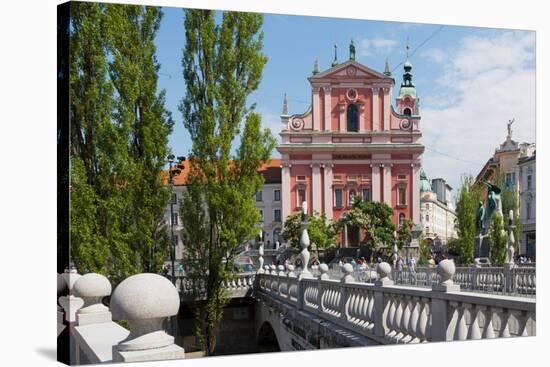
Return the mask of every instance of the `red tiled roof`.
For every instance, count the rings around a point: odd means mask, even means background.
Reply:
[[[273,158],[268,163],[264,163],[258,170],[264,177],[265,183],[281,183],[281,159],[277,158]],[[184,169],[182,171],[179,175],[173,177],[173,182],[174,186],[182,186],[186,185],[191,165],[190,160],[185,160],[182,164],[184,165]],[[161,172],[164,182],[167,183],[168,179],[168,170]]]

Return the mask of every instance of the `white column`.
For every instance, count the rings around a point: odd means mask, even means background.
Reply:
[[[372,87],[372,92],[373,96],[372,101],[373,131],[378,131],[379,129],[379,118],[378,103],[379,105],[378,98],[379,88],[377,87]]]
[[[282,163],[282,175],[281,198],[281,204],[282,208],[281,219],[284,223],[285,219],[291,214],[290,207],[291,209],[290,196],[291,189],[290,186],[290,165],[287,163]]]
[[[338,105],[339,109],[339,131],[341,132],[345,132],[346,130],[346,124],[344,112],[345,112],[345,106],[343,103]]]
[[[366,131],[364,113],[365,109],[364,104],[360,104],[359,107],[359,132],[364,132]]]
[[[420,164],[411,164],[412,172],[412,188],[411,186],[412,194],[412,219],[413,223],[420,223],[420,194],[419,190],[420,172]]]
[[[324,164],[324,210],[327,220],[332,219],[333,215],[333,210],[332,212],[333,205],[332,182],[332,164]]]
[[[383,164],[384,184],[384,201],[387,205],[391,207],[391,164],[385,164],[384,166]]]
[[[324,123],[325,131],[331,131],[331,88],[332,87],[328,86],[323,88],[324,90]]]
[[[375,163],[371,164],[372,170],[371,178],[372,196],[372,201],[376,202],[380,202],[381,199],[380,194],[380,183],[381,185],[380,179],[381,181],[380,172],[380,168],[379,164]]]
[[[390,88],[385,86],[384,91],[384,106],[383,127],[385,131],[386,131],[391,129],[390,122],[390,105],[391,101]]]
[[[321,185],[320,166],[317,162],[312,165],[312,208],[313,212],[322,213],[321,198]]]
[[[346,224],[344,227],[344,246],[342,247],[348,248],[348,228]]]
[[[320,105],[319,92],[320,88],[318,87],[313,87],[313,130],[316,131],[320,130]]]

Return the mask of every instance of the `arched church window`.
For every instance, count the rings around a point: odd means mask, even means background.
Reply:
[[[358,132],[359,128],[359,116],[357,106],[354,104],[350,104],[347,108],[347,131],[350,132]]]
[[[403,225],[405,220],[405,214],[403,213],[402,212],[399,216],[399,227],[400,229]]]
[[[403,114],[407,116],[411,116],[412,112],[410,108],[406,107],[408,108],[406,108],[403,110]]]

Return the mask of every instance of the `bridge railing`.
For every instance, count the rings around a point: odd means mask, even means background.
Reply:
[[[224,288],[229,292],[231,297],[242,297],[248,294],[252,290],[255,283],[256,273],[240,273],[234,274],[234,278],[230,281],[225,281],[223,284]],[[181,297],[193,297],[194,287],[201,287],[204,291],[206,284],[204,279],[197,280],[189,278],[185,275],[178,275],[176,279],[175,285]],[[198,281],[200,284],[193,284]]]
[[[373,284],[355,282],[351,275],[352,269],[348,268],[341,280],[311,277],[296,278],[284,272],[259,274],[259,286],[257,296],[269,302],[284,302],[312,315],[384,344],[460,340],[535,335],[536,321],[535,299],[529,298],[468,292],[460,292],[460,285],[453,283],[454,265],[446,262],[437,273],[437,281],[431,288],[396,285],[388,277],[392,271],[389,264],[378,266],[379,279]],[[296,301],[284,295],[290,283],[296,287]],[[433,281],[432,275],[426,281]]]
[[[461,290],[485,293],[532,297],[536,295],[536,268],[532,267],[516,267],[512,268],[500,267],[482,267],[478,268],[468,267],[457,267],[452,279],[455,283],[460,285]],[[395,284],[422,287],[431,287],[439,283],[439,278],[435,267],[420,267],[412,271],[406,268],[401,271],[392,270],[392,278]]]

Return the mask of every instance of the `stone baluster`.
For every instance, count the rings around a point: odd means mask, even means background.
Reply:
[[[81,276],[74,267],[70,269],[66,269],[64,273],[60,276],[65,280],[69,292],[69,296],[63,296],[59,297],[58,302],[63,308],[65,312],[65,321],[71,323],[76,322],[76,313],[84,304],[84,300],[81,298],[73,294],[73,288],[75,283]]]
[[[510,337],[509,324],[510,313],[505,309],[501,308],[493,308],[494,312],[496,312],[498,315],[500,319],[500,326],[499,337],[501,338],[505,338]]]
[[[273,264],[271,264],[270,267],[270,274],[273,275],[277,275],[277,266]]]
[[[373,315],[375,302],[375,295],[373,292],[369,291],[369,301],[367,311],[367,319],[368,321],[367,330],[369,333],[373,333],[375,324]]]
[[[411,300],[412,309],[411,314],[409,321],[409,325],[407,331],[411,338],[410,343],[417,343],[421,341],[417,336],[416,331],[418,327],[419,320],[421,303],[419,297],[412,297]]]
[[[263,259],[264,251],[264,245],[263,238],[264,232],[263,234],[263,229],[260,229],[259,240],[259,248],[258,252],[259,256],[258,260],[259,262],[259,268],[258,273],[263,273],[264,263],[264,257]]]
[[[390,339],[398,333],[396,331],[395,316],[397,308],[396,299],[395,295],[391,294],[386,294],[388,301],[389,306],[388,309],[386,323],[387,333],[383,336],[388,340],[392,340]]]
[[[328,265],[324,263],[320,264],[319,267],[320,272],[319,279],[321,280],[327,280],[330,278],[328,272]]]
[[[453,316],[451,320],[454,320],[454,325],[453,340],[467,340],[468,329],[466,325],[465,318],[465,308],[463,303],[462,303],[452,301],[448,302],[453,310]]]
[[[480,305],[482,306],[478,306],[478,308],[484,315],[485,323],[482,335],[482,338],[487,339],[492,339],[496,337],[493,324],[493,312],[489,306],[488,306]]]
[[[393,324],[395,330],[395,334],[390,338],[393,343],[397,343],[400,338],[404,336],[403,335],[401,331],[401,324],[403,316],[403,299],[399,296],[395,296],[396,298],[396,309],[394,317]]]
[[[279,265],[277,266],[278,272],[278,276],[282,277],[286,277],[285,268],[283,265]]]
[[[428,339],[427,335],[429,330],[427,330],[428,326],[429,312],[429,300],[425,298],[421,298],[419,304],[420,311],[417,326],[415,333],[417,338],[419,338],[422,342]]]
[[[82,298],[84,302],[83,307],[76,312],[76,321],[79,326],[91,324],[111,322],[112,318],[109,308],[102,304],[103,298],[111,295],[112,288],[108,279],[102,275],[94,273],[90,273],[81,277],[75,282],[74,287],[75,294]]]
[[[470,340],[477,340],[481,339],[481,332],[478,319],[479,317],[479,312],[478,308],[474,305],[470,304],[466,304],[465,307],[470,316],[470,320],[471,320],[469,328],[467,335],[467,339]]]
[[[403,336],[398,340],[398,343],[408,343],[412,338],[408,333],[409,324],[411,317],[411,301],[410,296],[402,296],[403,308],[403,314],[400,326],[400,331]]]
[[[174,337],[166,333],[163,328],[163,323],[166,318],[177,315],[180,304],[180,300],[177,290],[169,280],[157,274],[146,273],[132,276],[126,279],[115,288],[111,298],[111,309],[114,320],[127,320],[129,325],[130,333],[128,337],[113,348],[113,362],[130,362],[173,359],[184,359],[184,349],[174,344]]]
[[[393,281],[389,278],[390,273],[391,275],[391,265],[386,262],[377,263],[376,270],[379,278],[375,281],[375,286],[383,286],[394,285]]]

